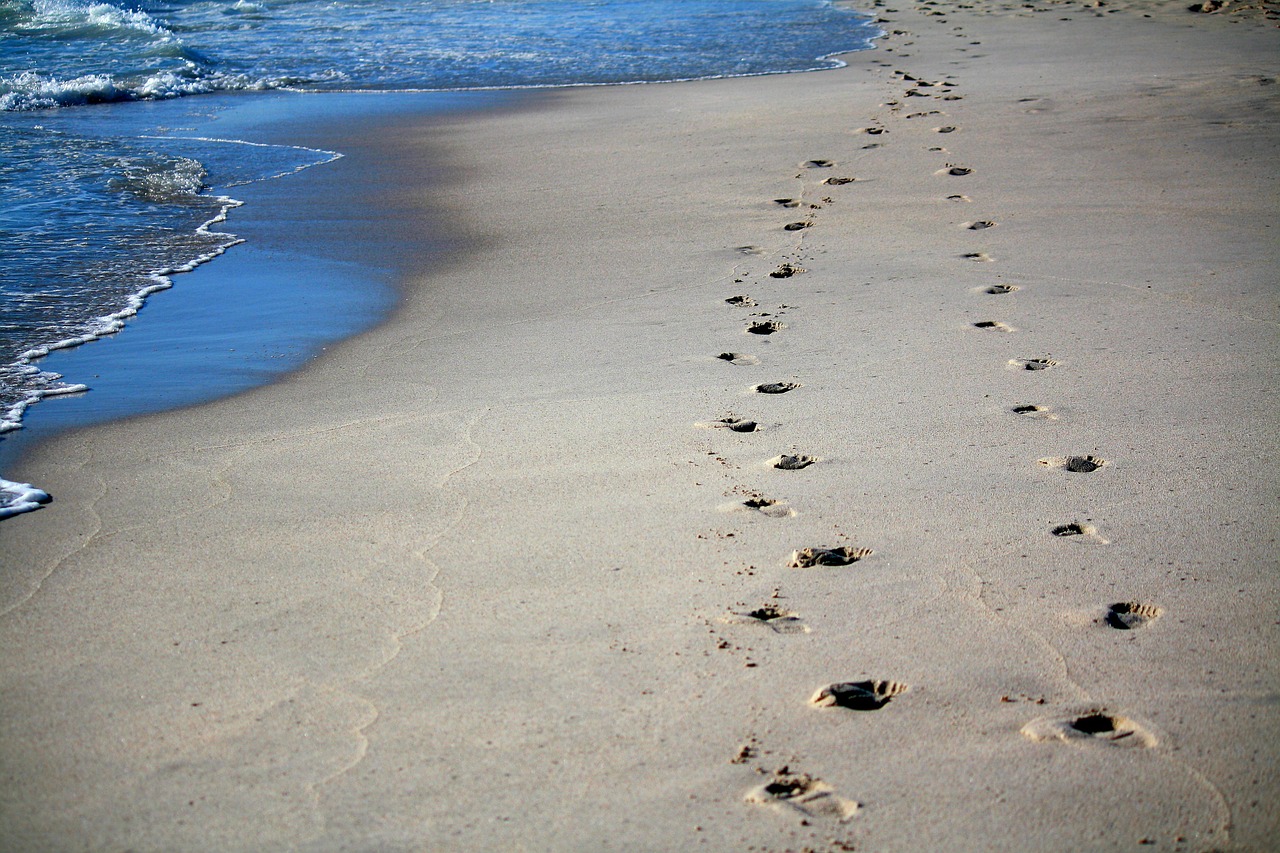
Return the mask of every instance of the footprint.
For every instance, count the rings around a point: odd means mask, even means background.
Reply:
[[[996,284],[985,289],[984,293],[991,295],[1005,295],[1016,291],[1020,289],[1017,286],[1005,284]]]
[[[791,568],[806,568],[818,566],[843,566],[850,565],[873,554],[871,549],[844,546],[830,549],[822,548],[807,548],[793,551],[786,565]]]
[[[1000,321],[980,321],[972,324],[975,328],[1005,332],[1013,332],[1017,330],[1013,327]]]
[[[874,127],[866,127],[858,129],[856,133],[872,135],[880,135],[887,132],[886,128],[872,126]]]
[[[954,202],[962,202],[967,203],[973,201],[970,197],[960,194],[954,194],[946,197],[946,200]]]
[[[958,128],[954,126],[944,126],[933,129],[938,133],[952,133],[958,130]]]
[[[793,455],[784,454],[774,458],[768,462],[773,468],[784,470],[800,470],[809,466],[819,461],[818,457],[810,456],[801,454]]]
[[[803,386],[799,383],[787,382],[777,382],[775,383],[765,383],[754,386],[753,389],[756,393],[769,394],[783,394]]]
[[[969,230],[985,230],[996,226],[998,224],[993,221],[982,220],[966,223],[963,225]]]
[[[716,357],[719,359],[724,360],[736,365],[756,365],[760,363],[759,358],[753,355],[730,352],[723,352]]]
[[[1076,539],[1080,541],[1095,544],[1109,544],[1109,540],[1102,537],[1095,526],[1087,523],[1077,522],[1073,522],[1065,524],[1058,525],[1050,529],[1051,535],[1061,538]]]
[[[1110,605],[1104,619],[1105,623],[1111,627],[1120,630],[1132,630],[1144,627],[1158,618],[1163,613],[1162,608],[1152,604],[1133,602],[1123,602]]]
[[[859,711],[871,711],[880,709],[890,702],[893,698],[907,691],[909,686],[902,682],[882,680],[867,680],[869,681],[834,683],[820,688],[810,699],[810,704],[819,707],[839,707]]]
[[[778,198],[773,201],[784,208],[797,208],[800,204],[800,200],[789,198]]]
[[[1108,464],[1107,460],[1093,456],[1068,456],[1066,457],[1049,457],[1038,459],[1039,464],[1049,467],[1058,468],[1074,473],[1091,473]]]
[[[757,321],[745,329],[746,333],[758,335],[771,335],[778,331],[787,328],[786,324],[776,321]]]
[[[769,274],[772,278],[788,278],[800,273],[807,271],[800,266],[789,263],[782,263],[779,267]]]
[[[796,613],[784,610],[773,604],[765,604],[753,610],[740,612],[734,611],[723,618],[724,622],[731,624],[751,624],[768,627],[774,632],[785,634],[808,633],[810,629]]]
[[[805,168],[829,168],[835,165],[834,162],[826,159],[814,159],[807,161],[804,165]]]
[[[1156,737],[1137,721],[1096,708],[1086,710],[1080,713],[1056,718],[1044,717],[1035,719],[1024,726],[1020,731],[1028,739],[1039,742],[1058,740],[1065,742],[1086,744],[1093,743],[1122,747],[1150,747],[1156,745]]]
[[[790,223],[784,226],[784,230],[791,231],[796,231],[806,229],[813,225],[809,222],[802,221],[800,222],[796,222]]]
[[[744,255],[760,255],[765,253],[764,249],[760,247],[752,245],[745,245],[743,246],[736,247],[735,251]]]
[[[971,167],[956,165],[949,165],[935,174],[944,174],[952,176],[966,176],[972,174],[973,170]]]
[[[694,425],[700,428],[726,428],[734,432],[747,433],[755,432],[758,428],[758,424],[754,421],[729,417],[709,422],[699,422]]]
[[[757,305],[756,301],[748,295],[736,295],[735,296],[725,299],[725,302],[734,306],[749,307],[753,307]]]
[[[960,256],[964,259],[976,262],[991,262],[995,259],[993,257],[984,252],[972,252],[963,254]]]
[[[841,176],[843,177],[830,177],[823,181],[824,184],[837,186],[855,182],[857,179],[853,177]]]
[[[829,818],[843,823],[855,815],[860,807],[857,802],[838,795],[831,786],[807,774],[793,774],[785,767],[777,771],[770,781],[748,792],[745,798],[748,803],[767,806],[807,822],[807,818]]]
[[[1048,358],[1022,358],[1018,359],[1012,359],[1008,362],[1008,366],[1012,368],[1033,371],[1047,370],[1058,365],[1061,362]]]
[[[761,515],[766,515],[774,519],[789,519],[797,513],[785,501],[780,501],[765,497],[761,494],[754,494],[744,501],[732,503],[722,506],[722,510],[730,512],[737,511],[746,511],[757,512]]]

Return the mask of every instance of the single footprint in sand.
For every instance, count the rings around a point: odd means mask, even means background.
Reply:
[[[725,352],[718,355],[717,358],[731,363],[737,365],[756,365],[760,363],[759,358],[753,355],[731,352]]]
[[[768,603],[749,611],[732,611],[721,620],[730,624],[749,624],[766,627],[777,633],[788,634],[807,633],[811,630],[796,613],[782,609],[776,605]]]
[[[758,335],[771,335],[778,331],[787,328],[786,324],[776,321],[756,321],[744,330],[746,333]]]
[[[956,165],[950,165],[936,173],[954,176],[966,176],[972,174],[973,170],[971,167]]]
[[[998,224],[993,221],[983,220],[965,223],[963,226],[969,230],[984,230],[995,227]]]
[[[1033,404],[1019,404],[1010,408],[1010,412],[1026,417],[1033,418],[1056,419],[1056,415],[1051,414],[1050,407]]]
[[[725,299],[725,302],[731,305],[739,307],[753,307],[758,304],[753,298],[747,295],[736,295]]]
[[[807,161],[804,165],[805,168],[829,168],[835,165],[833,161],[825,159],[814,159]]]
[[[972,324],[975,328],[1003,332],[1013,332],[1017,330],[1013,327],[1000,321],[979,321]]]
[[[1021,729],[1021,733],[1030,740],[1041,742],[1056,740],[1070,743],[1089,744],[1099,744],[1122,747],[1150,747],[1156,745],[1156,738],[1146,727],[1131,719],[1099,708],[1094,708],[1060,717],[1041,717],[1030,722]]]
[[[742,501],[728,504],[720,508],[726,511],[746,511],[755,512],[773,518],[782,518],[793,517],[798,513],[785,502],[756,493],[751,495]]]
[[[944,126],[935,128],[935,132],[942,133],[952,133],[958,130],[958,128],[954,126]]]
[[[908,691],[908,685],[902,682],[885,680],[868,680],[866,681],[833,683],[818,689],[810,699],[810,704],[819,707],[839,707],[859,711],[871,711],[880,709],[890,702],[893,698]]]
[[[1021,358],[1017,359],[1012,359],[1007,363],[1010,368],[1032,371],[1040,371],[1049,369],[1058,365],[1061,362],[1048,358]]]
[[[960,194],[954,194],[946,197],[946,200],[953,202],[959,202],[968,203],[972,201],[970,197]]]
[[[995,259],[993,257],[984,252],[970,252],[961,254],[963,259],[975,262],[991,262]]]
[[[746,802],[769,807],[802,820],[825,818],[845,822],[857,813],[859,806],[858,802],[839,796],[831,786],[807,774],[794,774],[785,767],[775,772],[770,781],[749,791],[745,797]]]
[[[1054,526],[1050,531],[1051,535],[1059,538],[1074,539],[1078,541],[1099,544],[1109,544],[1108,540],[1102,537],[1094,525],[1080,522],[1070,522],[1070,523]]]
[[[1091,473],[1110,463],[1106,459],[1089,455],[1083,456],[1048,457],[1037,460],[1039,464],[1048,467],[1055,468],[1074,473]]]
[[[1162,615],[1162,608],[1152,604],[1133,602],[1122,602],[1110,605],[1103,619],[1108,626],[1120,630],[1135,630],[1146,626]]]
[[[753,389],[756,393],[769,394],[783,394],[803,386],[799,383],[789,382],[775,382],[773,383],[765,383],[754,386]]]
[[[784,208],[795,208],[799,206],[800,202],[799,200],[791,198],[778,198],[773,201]]]
[[[806,548],[793,551],[786,564],[789,568],[806,568],[818,566],[847,566],[866,558],[874,553],[871,549],[843,546],[834,548]]]
[[[824,184],[837,186],[855,182],[857,179],[853,177],[841,176],[843,177],[830,177],[823,181]]]
[[[758,430],[758,424],[754,421],[729,417],[707,422],[699,422],[695,424],[696,427],[709,429],[720,428],[728,429],[735,432],[746,433],[754,432]]]
[[[812,222],[803,221],[798,222],[793,222],[784,226],[784,230],[789,231],[796,231],[806,229],[812,226]]]
[[[871,127],[866,127],[858,129],[856,133],[872,135],[880,135],[887,132],[886,128],[873,126]]]
[[[807,270],[797,265],[789,263],[781,263],[779,267],[770,273],[770,277],[777,278],[788,278]]]
[[[989,295],[1004,295],[1020,290],[1017,286],[1005,284],[995,284],[986,288],[983,292]]]
[[[785,454],[770,460],[768,464],[772,467],[783,470],[799,470],[807,467],[819,461],[818,457],[800,454],[791,455]]]

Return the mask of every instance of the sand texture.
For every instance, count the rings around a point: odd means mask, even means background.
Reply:
[[[211,405],[69,433],[37,450],[12,474],[50,489],[54,504],[1,525],[0,848],[7,851],[938,850],[1273,850],[1280,835],[1276,408],[1280,29],[1264,6],[1193,14],[1181,3],[1098,2],[880,6],[887,39],[837,72],[545,93],[510,111],[347,132],[344,181],[372,157],[443,183],[400,186],[384,214],[448,228],[463,250],[414,276],[393,319],[278,384]]]

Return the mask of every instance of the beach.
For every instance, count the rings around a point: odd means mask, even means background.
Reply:
[[[538,91],[491,112],[290,124],[291,143],[345,154],[306,176],[347,187],[354,212],[319,229],[329,244],[371,245],[403,276],[390,317],[273,384],[215,402],[63,433],[27,453],[10,475],[50,491],[53,503],[0,524],[1,846],[4,850],[435,851],[506,850],[1274,850],[1280,831],[1275,402],[1280,136],[1274,6],[1190,12],[1183,3],[877,4],[885,38],[838,70],[751,78]]]

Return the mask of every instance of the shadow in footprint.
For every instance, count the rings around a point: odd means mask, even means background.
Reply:
[[[725,302],[736,307],[753,307],[757,305],[756,301],[751,297],[747,295],[736,295],[725,299]]]
[[[1070,743],[1093,744],[1122,747],[1150,747],[1156,745],[1156,738],[1146,727],[1133,720],[1110,712],[1105,709],[1094,708],[1078,713],[1056,718],[1044,717],[1031,721],[1022,728],[1021,733],[1030,740],[1041,742],[1056,740]]]
[[[753,355],[730,352],[725,352],[718,355],[717,358],[731,363],[737,365],[756,365],[760,363],[759,358]]]
[[[810,699],[810,704],[819,707],[839,707],[857,711],[875,711],[887,705],[892,699],[908,690],[908,685],[902,682],[883,680],[866,680],[868,681],[835,683],[820,688]]]
[[[801,387],[801,383],[787,382],[776,382],[772,383],[765,383],[754,386],[753,390],[757,393],[774,395],[786,393]]]
[[[1011,293],[1016,291],[1019,289],[1017,286],[1004,284],[997,284],[986,288],[984,292],[990,295],[1002,295]]]
[[[982,220],[964,224],[967,229],[976,231],[989,229],[995,227],[997,223],[987,220]]]
[[[1091,473],[1108,464],[1107,460],[1093,456],[1067,456],[1065,457],[1047,457],[1037,460],[1039,464],[1049,467],[1061,469],[1073,473]]]
[[[806,774],[793,774],[785,767],[777,771],[770,781],[748,792],[745,798],[746,802],[770,807],[806,822],[811,818],[826,818],[844,822],[853,817],[860,807],[857,802],[838,795],[831,786]]]
[[[782,609],[772,604],[766,604],[749,611],[732,612],[723,619],[728,624],[752,624],[766,627],[777,633],[787,634],[808,633],[810,630],[796,613]]]
[[[980,329],[1004,332],[1011,332],[1016,331],[1014,327],[1000,321],[981,321],[971,324],[976,328]]]
[[[801,221],[799,222],[793,222],[784,226],[784,230],[789,231],[796,231],[806,229],[812,226],[812,222]]]
[[[786,565],[792,568],[806,568],[818,566],[847,566],[866,558],[874,553],[871,549],[843,546],[835,548],[806,548],[793,551]]]
[[[789,263],[781,263],[779,267],[770,273],[770,277],[777,278],[788,278],[800,273],[807,271],[800,266]]]
[[[749,433],[757,431],[759,427],[756,422],[750,420],[727,417],[708,422],[699,422],[694,425],[700,428],[708,428],[713,429],[717,428],[726,429],[736,432],[745,433]]]
[[[1048,358],[1021,358],[1017,359],[1011,359],[1008,363],[1009,367],[1017,369],[1023,369],[1029,371],[1040,371],[1049,369],[1058,365],[1061,362]]]
[[[819,461],[818,457],[801,454],[790,455],[784,454],[769,461],[769,464],[776,469],[785,470],[800,470],[814,464]]]
[[[1123,630],[1132,630],[1141,628],[1146,626],[1158,618],[1163,612],[1161,608],[1152,604],[1133,602],[1122,602],[1110,605],[1104,619],[1105,623],[1114,629]]]
[[[746,328],[746,333],[758,335],[771,335],[786,328],[786,324],[776,321],[756,321]]]
[[[794,517],[798,514],[788,503],[756,493],[741,501],[734,501],[719,505],[718,510],[725,512],[746,512],[757,513],[768,517],[777,519]]]
[[[798,207],[800,203],[799,200],[791,198],[778,198],[773,201],[784,208],[794,208]]]
[[[857,179],[853,177],[845,177],[831,177],[826,179],[823,183],[826,184],[836,186],[848,184],[856,181]]]

